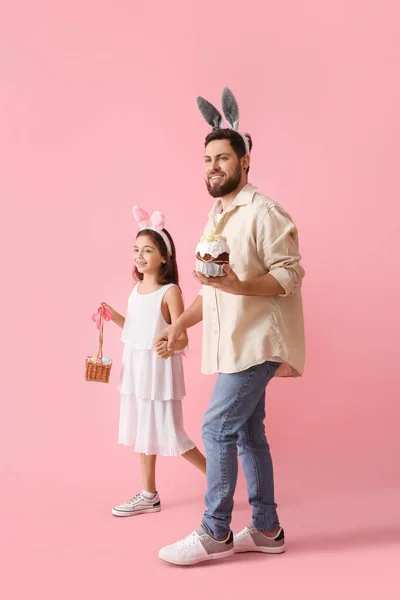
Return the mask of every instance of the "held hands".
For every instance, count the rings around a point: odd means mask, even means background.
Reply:
[[[184,331],[184,329],[176,321],[175,323],[167,327],[160,335],[157,339],[154,347],[155,351],[160,358],[166,359],[172,356],[176,349],[176,343],[177,341]]]
[[[193,271],[193,277],[203,285],[210,286],[225,292],[236,295],[243,295],[243,290],[244,282],[240,280],[236,274],[229,265],[224,264],[223,268],[227,276],[217,277],[206,277],[199,272]]]
[[[168,351],[168,344],[167,340],[162,340],[155,343],[155,350],[159,358],[165,359],[169,358],[174,354],[173,350]]]

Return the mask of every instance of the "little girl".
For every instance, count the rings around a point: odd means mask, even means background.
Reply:
[[[103,303],[110,310],[113,322],[122,327],[122,340],[124,344],[120,389],[121,403],[118,442],[131,447],[140,454],[143,490],[130,500],[113,508],[112,515],[124,517],[161,510],[160,498],[156,488],[155,471],[157,455],[168,456],[181,455],[205,474],[206,470],[206,459],[187,435],[183,427],[182,399],[185,395],[185,386],[181,353],[188,344],[186,331],[177,342],[173,352],[168,352],[166,340],[154,348],[155,341],[164,328],[175,321],[182,313],[184,309],[179,283],[175,249],[172,238],[164,227],[164,216],[156,211],[151,217],[142,209],[134,206],[133,214],[140,228],[133,251],[135,284],[129,299],[127,313],[125,318],[107,304]]]

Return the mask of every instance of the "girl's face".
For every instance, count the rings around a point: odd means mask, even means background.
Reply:
[[[159,250],[150,236],[144,234],[138,237],[135,244],[133,252],[134,263],[139,273],[144,274],[157,274],[162,263],[165,262]]]

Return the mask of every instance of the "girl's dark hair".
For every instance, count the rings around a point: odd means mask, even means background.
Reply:
[[[166,245],[162,237],[155,231],[151,229],[145,229],[138,232],[137,239],[141,236],[146,235],[150,237],[166,262],[161,264],[158,275],[158,285],[166,285],[172,283],[179,287],[179,277],[176,256],[176,251],[174,242],[169,232],[165,229],[163,229],[163,233],[165,233],[169,239],[172,251],[172,255],[170,257]],[[133,275],[136,280],[143,281],[143,274],[139,273],[135,265],[133,272]]]

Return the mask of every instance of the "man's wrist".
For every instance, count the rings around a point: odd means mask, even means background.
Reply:
[[[238,289],[238,294],[236,295],[249,295],[250,287],[250,280],[244,280],[246,281],[239,280]]]
[[[175,322],[175,326],[180,329],[184,330],[186,329],[185,324],[185,313],[182,313]]]

